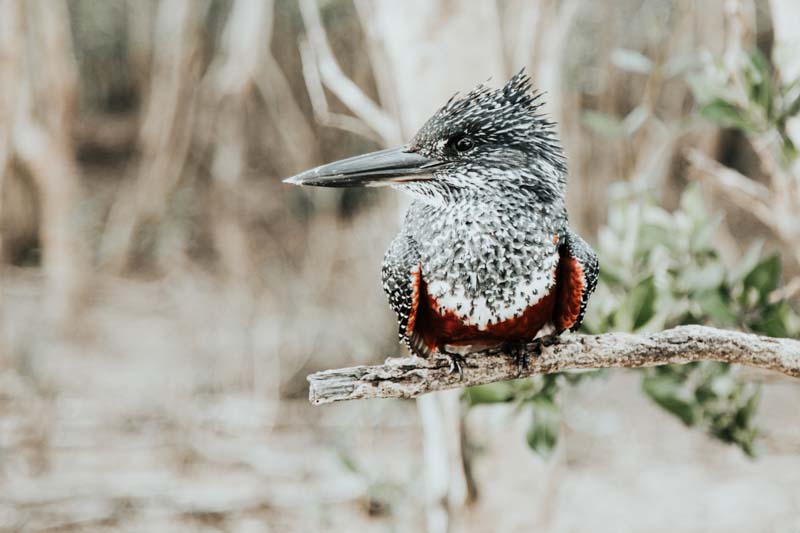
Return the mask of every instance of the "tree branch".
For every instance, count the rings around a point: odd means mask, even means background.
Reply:
[[[327,35],[321,20],[317,4],[312,0],[302,0],[298,3],[305,27],[309,45],[313,51],[320,78],[326,87],[365,124],[379,134],[385,145],[389,146],[400,143],[401,138],[399,126],[385,111],[360,89],[358,85],[345,75],[337,61],[327,39]]]
[[[699,172],[689,175],[701,179],[724,193],[738,207],[751,213],[774,232],[778,238],[784,242],[796,261],[800,264],[800,254],[797,210],[800,204],[792,202],[796,188],[788,182],[782,183],[783,178],[771,174],[773,182],[773,190],[708,157],[698,150],[690,149],[686,153],[689,164]],[[765,150],[757,141],[754,145],[762,163],[768,171],[772,171],[770,158],[765,155]]]
[[[379,143],[385,143],[385,141],[379,134],[374,132],[363,120],[357,117],[330,111],[317,64],[318,62],[314,51],[307,39],[299,38],[298,45],[303,75],[312,109],[317,122],[324,126],[336,128],[351,132]]]
[[[462,377],[449,373],[448,362],[443,358],[422,359],[413,357],[387,359],[382,365],[354,367],[321,371],[308,376],[310,401],[316,405],[345,400],[376,398],[411,398],[431,392],[576,369],[635,368],[708,360],[742,364],[777,371],[800,379],[800,340],[772,338],[702,326],[691,325],[649,334],[608,333],[599,335],[568,335],[552,346],[543,347],[539,355],[532,353],[533,345],[528,346],[530,357],[528,368],[520,372],[511,357],[496,350],[488,350],[467,355]]]

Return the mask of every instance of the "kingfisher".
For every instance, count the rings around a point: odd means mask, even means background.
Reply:
[[[567,168],[554,123],[541,113],[542,94],[535,91],[523,68],[499,90],[480,85],[461,97],[457,94],[441,107],[406,145],[348,158],[306,171],[283,181],[296,185],[330,187],[392,186],[413,197],[400,230],[385,253],[382,266],[383,288],[399,322],[399,338],[415,356],[429,357],[436,352],[449,358],[451,370],[462,373],[463,347],[505,346],[521,366],[527,366],[525,344],[553,342],[566,330],[575,331],[580,325],[598,277],[599,262],[593,249],[569,227],[565,200]]]

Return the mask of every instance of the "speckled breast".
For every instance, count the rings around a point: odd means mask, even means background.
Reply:
[[[437,349],[448,345],[471,344],[469,345],[492,344],[501,342],[532,339],[552,318],[556,300],[556,287],[554,283],[533,303],[519,310],[511,316],[486,314],[482,311],[480,323],[474,320],[474,315],[461,313],[456,309],[447,308],[429,292],[427,284],[421,279],[419,286],[419,298],[414,329],[430,349]]]

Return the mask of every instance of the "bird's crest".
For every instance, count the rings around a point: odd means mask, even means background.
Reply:
[[[493,89],[481,84],[462,96],[457,93],[450,98],[447,103],[432,116],[415,137],[411,144],[420,148],[433,143],[437,139],[445,139],[462,132],[483,143],[502,143],[508,146],[527,145],[537,150],[539,156],[550,160],[559,166],[563,165],[562,150],[555,133],[555,124],[539,111],[542,106],[542,93],[534,90],[529,77],[523,68],[501,88]]]
[[[502,88],[493,89],[483,84],[477,86],[462,97],[456,92],[434,116],[441,119],[455,118],[461,115],[470,115],[480,119],[487,113],[499,113],[506,116],[510,111],[515,114],[524,113],[532,114],[536,118],[544,118],[537,114],[538,109],[543,105],[541,101],[542,93],[535,91],[532,86],[530,78],[523,68],[509,80]]]

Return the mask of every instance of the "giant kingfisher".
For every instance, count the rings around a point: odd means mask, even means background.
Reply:
[[[426,358],[436,351],[449,358],[452,369],[462,373],[459,346],[507,345],[521,366],[528,363],[523,345],[548,329],[551,334],[536,341],[555,340],[564,330],[576,330],[582,322],[588,299],[596,287],[599,265],[595,251],[569,227],[565,200],[567,168],[554,123],[541,114],[541,94],[533,91],[529,77],[522,70],[498,90],[480,85],[462,97],[454,96],[432,116],[407,145],[348,158],[306,171],[284,181],[290,184],[329,187],[391,186],[413,196],[402,226],[386,252],[382,267],[383,287],[398,318],[400,338],[414,355]]]

